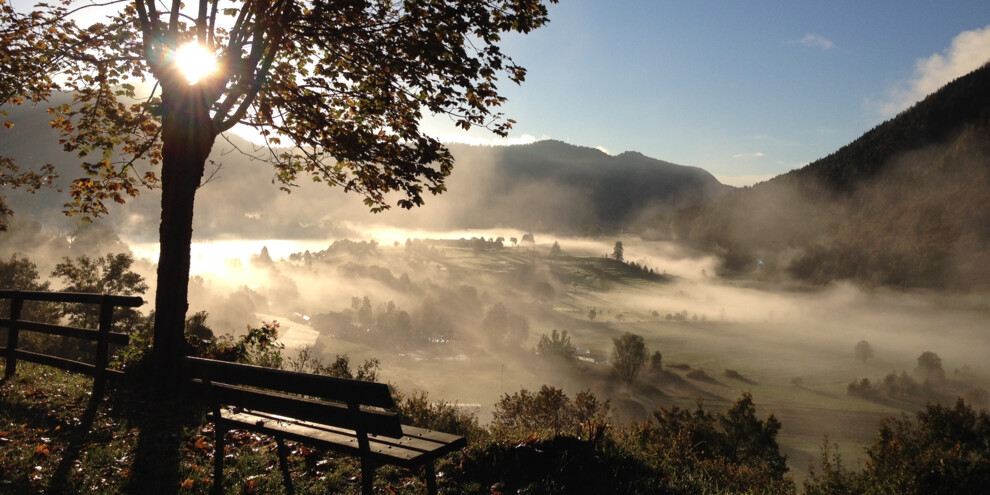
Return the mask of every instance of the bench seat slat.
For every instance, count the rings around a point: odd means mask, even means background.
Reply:
[[[203,392],[209,400],[222,404],[235,404],[244,409],[276,413],[304,421],[319,423],[328,423],[354,430],[358,428],[357,419],[346,405],[272,392],[216,383],[212,383]],[[369,433],[397,438],[403,435],[395,412],[361,409],[360,417],[361,426]]]
[[[184,381],[192,392],[208,403],[217,429],[214,475],[215,490],[222,490],[224,432],[230,429],[243,429],[283,439],[287,439],[361,457],[362,494],[371,495],[375,466],[388,464],[409,468],[425,467],[427,475],[427,490],[432,495],[437,495],[434,461],[444,455],[466,447],[465,437],[401,425],[390,390],[385,384],[307,374],[193,357],[183,359]]]
[[[276,434],[285,438],[326,448],[347,454],[360,455],[357,438],[354,431],[322,424],[297,421],[291,418],[261,413],[225,410],[220,411],[224,422],[234,428],[241,428],[265,434]],[[428,439],[427,433],[441,433],[418,428],[403,426],[414,435],[397,438],[369,436],[369,445],[372,456],[378,462],[396,465],[403,467],[417,467],[466,446],[466,440],[462,437],[442,433],[446,443]]]

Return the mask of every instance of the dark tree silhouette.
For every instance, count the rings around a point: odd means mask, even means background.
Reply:
[[[868,359],[874,358],[874,351],[870,343],[865,340],[860,340],[856,345],[854,350],[856,358],[864,362]]]
[[[644,339],[641,336],[626,332],[623,336],[612,339],[614,345],[612,359],[613,368],[617,376],[624,381],[631,382],[647,360],[647,351]]]
[[[419,124],[424,113],[447,115],[461,128],[484,127],[504,136],[513,122],[491,109],[506,100],[496,87],[502,78],[521,83],[526,73],[498,46],[504,32],[527,33],[547,23],[547,10],[542,0],[402,2],[367,0],[331,3],[313,0],[229,0],[102,2],[67,0],[20,10],[0,3],[0,105],[48,101],[59,90],[73,95],[72,104],[52,104],[52,126],[60,131],[62,148],[79,156],[86,176],[72,182],[68,212],[91,217],[107,213],[106,202],[124,202],[145,187],[162,188],[154,344],[156,365],[163,379],[176,378],[187,302],[194,203],[208,157],[218,136],[239,124],[257,130],[267,143],[276,181],[286,191],[304,177],[361,194],[373,212],[389,208],[391,200],[404,209],[422,204],[424,193],[440,194],[453,165],[452,155],[437,139],[424,134]],[[218,58],[218,71],[195,81],[186,78],[176,61],[179,48],[193,42]],[[16,181],[32,187],[46,178],[18,175],[11,161],[3,158],[0,168]],[[138,88],[137,81],[152,81],[150,95]]]
[[[616,261],[623,262],[624,260],[624,250],[623,245],[621,241],[617,241],[614,246],[612,256]]]

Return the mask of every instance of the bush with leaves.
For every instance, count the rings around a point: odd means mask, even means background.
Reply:
[[[566,330],[560,331],[553,329],[550,335],[545,334],[541,335],[539,343],[537,344],[536,351],[540,356],[551,358],[561,359],[567,362],[573,362],[576,358],[576,347],[572,344],[569,336]]]
[[[867,449],[867,459],[862,470],[858,472],[849,471],[841,464],[837,455],[829,455],[828,449],[823,448],[823,471],[820,475],[812,472],[805,484],[805,492],[813,495],[830,493],[909,495],[948,494],[983,494],[990,485],[990,417],[986,411],[976,411],[959,398],[954,406],[929,405],[912,420],[906,417],[888,419],[881,423],[874,443]]]
[[[393,389],[393,396],[397,404],[401,422],[405,424],[463,436],[472,441],[481,439],[486,433],[485,429],[479,425],[478,419],[474,414],[446,401],[432,401],[427,392],[419,391],[406,396]]]
[[[756,418],[752,397],[746,392],[724,414],[707,411],[699,404],[694,412],[674,406],[656,411],[653,421],[633,425],[623,433],[647,459],[651,460],[670,482],[670,486],[680,493],[708,493],[714,488],[720,493],[793,493],[793,481],[786,477],[786,457],[780,453],[776,438],[781,425],[772,414],[762,421]]]
[[[277,340],[279,326],[277,322],[263,322],[260,327],[254,328],[248,326],[247,333],[236,339],[229,334],[200,342],[199,346],[194,349],[196,356],[224,361],[237,362],[272,368],[281,368],[283,361],[282,351],[285,345]]]
[[[493,435],[513,438],[533,435],[542,436],[574,435],[585,439],[594,438],[602,438],[608,427],[610,408],[609,401],[602,401],[589,391],[579,392],[572,401],[562,390],[544,384],[538,393],[533,393],[526,389],[511,395],[505,394],[496,405],[491,426]]]
[[[827,435],[821,448],[820,460],[821,464],[821,474],[817,474],[812,467],[809,471],[809,476],[803,484],[805,495],[826,495],[845,494],[849,495],[862,493],[862,489],[859,485],[859,480],[856,473],[847,469],[843,463],[841,456],[838,452],[838,446],[829,443]]]
[[[990,484],[990,418],[986,411],[976,412],[960,398],[954,406],[932,405],[917,414],[916,422],[905,418],[888,420],[881,424],[874,444],[867,450],[868,460],[863,473],[864,483],[877,493],[918,494],[968,494],[985,493]]]

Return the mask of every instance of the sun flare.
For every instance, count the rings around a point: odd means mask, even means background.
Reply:
[[[179,70],[186,78],[190,85],[196,84],[197,82],[213,73],[217,71],[217,61],[215,55],[208,50],[203,46],[195,42],[190,42],[179,47],[175,54],[174,62]]]

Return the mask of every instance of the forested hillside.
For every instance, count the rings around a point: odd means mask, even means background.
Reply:
[[[714,205],[682,211],[673,222],[681,237],[723,254],[725,274],[750,272],[768,277],[787,275],[818,283],[845,278],[868,284],[914,287],[965,288],[990,284],[990,276],[990,169],[990,64],[949,84],[926,99],[829,156],[767,182],[728,194]]]
[[[612,157],[599,150],[552,141],[505,147],[450,145],[457,162],[443,195],[427,197],[425,206],[410,211],[399,209],[378,215],[370,214],[359,196],[304,184],[287,195],[271,183],[274,176],[271,166],[254,156],[262,154],[255,145],[237,136],[229,136],[215,147],[207,167],[207,182],[197,197],[195,233],[207,237],[280,238],[289,239],[349,236],[344,224],[381,224],[442,230],[470,228],[510,227],[525,230],[582,233],[625,228],[644,216],[669,214],[679,208],[708,203],[730,189],[702,169],[672,164],[631,152]],[[23,167],[36,168],[46,163],[53,163],[59,176],[54,187],[32,195],[19,191],[7,192],[16,218],[37,221],[49,226],[65,221],[61,213],[70,197],[63,192],[73,180],[84,176],[77,157],[60,149],[56,132],[47,124],[50,118],[40,106],[11,108],[12,129],[0,129],[0,156],[11,156]],[[146,191],[123,207],[112,205],[108,219],[119,233],[130,239],[155,236],[160,198],[155,191]],[[154,170],[137,163],[138,171]]]
[[[557,141],[548,140],[526,145],[503,147],[475,147],[457,146],[452,149],[460,164],[471,171],[458,172],[474,177],[477,182],[460,190],[471,192],[472,203],[458,223],[474,227],[505,225],[526,229],[589,232],[599,228],[612,230],[630,226],[645,216],[668,214],[685,207],[707,204],[732,188],[720,183],[709,173],[699,168],[677,165],[632,152],[611,156],[596,149],[576,146]]]

